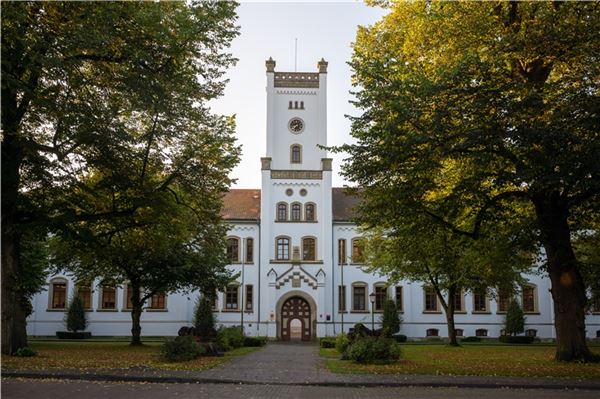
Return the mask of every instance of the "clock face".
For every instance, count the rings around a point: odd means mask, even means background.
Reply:
[[[293,118],[289,121],[288,125],[289,129],[292,133],[300,133],[303,131],[304,127],[304,122],[299,118]]]

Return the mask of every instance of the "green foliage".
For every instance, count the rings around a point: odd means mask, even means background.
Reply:
[[[86,314],[84,308],[84,304],[82,298],[76,294],[71,300],[71,302],[69,303],[65,317],[65,323],[68,331],[76,332],[85,330],[87,326],[87,321]]]
[[[216,336],[215,322],[210,297],[202,296],[197,299],[194,315],[194,320],[195,334],[205,340],[208,339],[214,339]]]
[[[465,337],[461,339],[461,342],[481,342],[481,338],[476,336],[471,336],[469,337]]]
[[[20,260],[21,268],[18,275],[16,287],[22,296],[22,306],[26,311],[26,316],[29,316],[33,311],[31,300],[34,295],[42,291],[48,275],[48,256],[49,258],[47,231],[44,229],[28,229],[21,235],[20,242]]]
[[[37,352],[29,347],[22,347],[24,348],[20,348],[15,352],[14,356],[21,357],[32,357],[37,355]]]
[[[244,336],[243,345],[245,347],[260,347],[266,345],[267,339],[267,337],[262,337]]]
[[[350,344],[350,341],[346,333],[342,333],[338,335],[337,336],[335,340],[335,347],[338,352],[342,354],[345,354]]]
[[[516,335],[524,332],[525,317],[522,309],[519,303],[514,299],[512,299],[508,307],[505,317],[504,327],[506,334],[511,335]]]
[[[323,337],[319,339],[319,343],[321,348],[335,348],[336,346],[336,338],[328,337]]]
[[[400,334],[396,334],[391,337],[397,341],[395,342],[402,343],[403,343],[407,341],[408,337],[406,335]]]
[[[192,360],[197,358],[204,353],[204,349],[198,344],[192,336],[179,336],[172,339],[166,339],[161,348],[161,355],[165,360],[173,362]]]
[[[394,334],[400,331],[401,319],[400,315],[399,315],[397,306],[395,301],[389,299],[385,301],[383,308],[383,312],[381,316],[381,322],[383,330],[383,336],[389,337]]]
[[[364,337],[353,342],[350,346],[347,351],[348,358],[359,363],[368,363],[383,364],[397,361],[400,357],[401,352],[399,344],[395,340],[382,337],[377,338],[373,337]]]
[[[417,271],[436,270],[447,263],[450,274],[441,280],[441,290],[463,276],[503,277],[505,270],[519,270],[540,244],[556,256],[549,256],[544,267],[557,282],[561,271],[574,268],[572,284],[552,288],[563,292],[555,295],[555,309],[570,309],[556,316],[559,359],[584,359],[590,354],[584,343],[584,328],[570,329],[568,325],[584,325],[584,289],[576,259],[570,251],[572,232],[585,228],[590,216],[598,213],[600,197],[600,141],[597,137],[599,94],[596,83],[600,71],[596,56],[600,51],[600,9],[591,3],[546,3],[514,2],[494,3],[414,1],[390,3],[390,12],[374,25],[359,28],[352,57],[353,83],[357,89],[355,105],[363,112],[352,119],[352,134],[356,142],[336,149],[347,153],[343,176],[361,188],[358,223],[375,229],[374,234],[385,236],[383,246],[389,250],[390,269],[405,268],[400,274],[423,282],[406,267]],[[470,283],[455,282],[456,287],[472,288]],[[488,259],[486,248],[493,251]]]
[[[231,182],[228,175],[239,159],[239,148],[235,146],[233,118],[213,114],[206,103],[222,94],[225,86],[224,72],[236,62],[226,49],[237,33],[234,2],[99,3],[37,3],[13,2],[2,6],[2,241],[13,251],[19,251],[19,234],[29,228],[48,230],[57,239],[53,257],[57,267],[74,270],[76,277],[111,279],[117,282],[135,281],[148,290],[134,307],[139,310],[151,293],[200,288],[214,289],[227,281],[224,235],[226,230],[220,218],[221,198]],[[3,292],[16,290],[15,279],[29,274],[27,262],[19,266],[17,252],[3,265]],[[8,314],[7,325],[24,335]],[[13,312],[21,324],[26,320],[17,312]],[[3,349],[10,335],[3,334]]]
[[[217,332],[217,337],[216,342],[218,347],[223,351],[229,351],[244,346],[244,336],[239,326],[233,326],[231,327],[221,327]]]

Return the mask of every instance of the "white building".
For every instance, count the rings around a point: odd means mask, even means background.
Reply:
[[[224,217],[229,221],[228,253],[232,261],[229,269],[240,273],[237,283],[218,295],[214,313],[219,325],[244,325],[245,334],[275,338],[309,340],[348,331],[358,321],[370,326],[373,318],[377,327],[384,298],[395,299],[402,313],[402,333],[410,337],[447,336],[446,322],[435,294],[420,283],[403,282],[389,286],[385,278],[364,272],[361,267],[358,227],[349,221],[356,199],[346,195],[342,189],[332,187],[332,161],[321,146],[327,145],[327,62],[320,60],[317,73],[275,72],[275,60],[266,61],[267,87],[267,126],[266,157],[262,158],[262,189],[232,189],[225,198]],[[95,286],[78,288],[89,309],[89,330],[95,335],[129,335],[131,320],[124,287],[101,287]],[[456,297],[456,327],[462,336],[500,336],[507,298],[497,301],[483,294],[461,294]],[[47,336],[64,329],[63,323],[65,304],[76,288],[68,275],[58,275],[48,281],[48,289],[34,298],[34,312],[28,320],[28,334]],[[197,295],[156,295],[142,314],[142,335],[176,335],[180,327],[191,323]],[[544,338],[554,338],[553,310],[549,278],[531,274],[521,293],[521,299],[526,315],[526,332]],[[600,313],[587,317],[588,337],[600,337]],[[375,299],[373,307],[369,296],[373,292]]]

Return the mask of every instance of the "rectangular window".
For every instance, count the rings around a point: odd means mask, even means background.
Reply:
[[[338,286],[338,310],[341,311],[346,311],[346,286]]]
[[[228,286],[225,292],[225,309],[228,310],[238,310],[238,286]]]
[[[231,263],[237,263],[239,260],[239,240],[236,238],[230,238],[228,239],[227,240],[227,254],[228,258]]]
[[[249,312],[253,311],[253,285],[246,285],[246,291],[245,296],[246,294],[245,306],[245,310]]]
[[[425,311],[438,311],[438,305],[437,296],[433,288],[429,287],[427,287],[423,290],[425,290]]]
[[[66,282],[57,282],[52,284],[52,309],[66,309],[66,296],[67,286]]]
[[[356,311],[366,311],[366,287],[364,286],[354,286],[353,289],[353,310]]]
[[[375,286],[375,311],[382,311],[384,306],[384,304],[387,298],[387,288],[384,286]]]
[[[600,313],[600,294],[594,294],[592,298],[592,312],[595,313]]]
[[[113,287],[102,287],[101,309],[109,310],[116,309],[116,289]]]
[[[77,286],[77,291],[79,296],[82,300],[84,307],[84,309],[91,309],[92,307],[92,295],[91,284],[81,284]]]
[[[403,290],[401,286],[396,286],[395,289],[395,298],[396,304],[398,311],[403,311]]]
[[[132,294],[131,286],[129,285],[130,284],[126,285],[126,290],[125,294],[126,302],[126,308],[124,309],[132,309],[133,307],[131,298]]]
[[[151,298],[151,304],[150,308],[154,310],[162,310],[166,309],[166,295],[163,293],[156,293],[158,294],[154,294]]]
[[[536,311],[535,304],[535,288],[532,286],[524,286],[522,290],[523,302],[522,301],[523,307],[523,311],[526,312],[534,312]]]
[[[347,263],[346,262],[346,240],[344,239],[338,239],[338,264],[342,265]]]
[[[486,312],[487,310],[487,301],[486,292],[484,291],[475,291],[473,294],[473,298],[474,304],[473,311],[476,312]]]
[[[287,206],[285,203],[281,203],[277,205],[277,220],[279,221],[283,221],[287,220]]]
[[[296,203],[291,205],[291,220],[294,221],[300,221],[301,219],[301,205]]]
[[[315,205],[313,204],[306,204],[305,209],[305,220],[308,221],[314,221],[315,219]]]
[[[248,263],[252,263],[253,261],[253,238],[247,238],[246,241],[246,257],[245,261]]]
[[[454,308],[456,312],[462,312],[463,310],[462,303],[464,302],[462,301],[463,295],[462,290],[457,291],[459,292],[455,292],[454,299]]]

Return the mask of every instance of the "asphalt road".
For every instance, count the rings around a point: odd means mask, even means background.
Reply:
[[[4,378],[1,385],[1,398],[6,399],[35,399],[73,398],[94,399],[105,398],[116,399],[123,398],[130,399],[141,398],[145,399],[166,398],[257,399],[257,398],[316,399],[392,398],[431,399],[463,398],[468,399],[482,398],[489,399],[505,398],[516,399],[532,399],[536,398],[547,399],[570,398],[584,399],[591,398],[598,399],[599,391],[563,390],[531,390],[493,389],[405,387],[401,388],[355,388],[288,385],[267,385],[203,384],[163,384],[141,383],[110,383],[81,381],[24,379]]]

